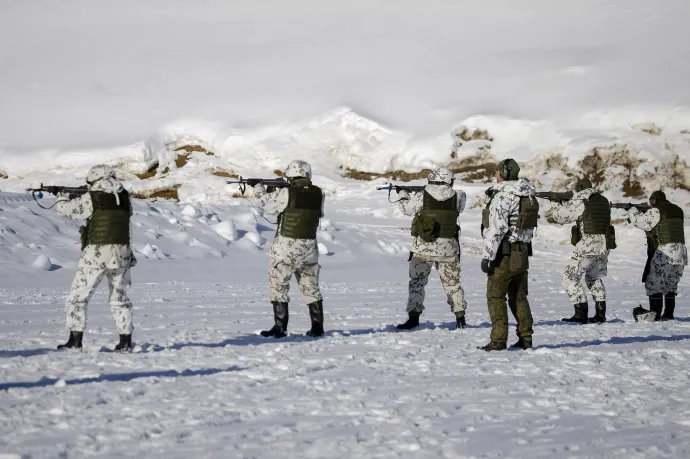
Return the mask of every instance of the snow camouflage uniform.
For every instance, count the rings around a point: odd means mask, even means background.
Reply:
[[[448,224],[455,225],[453,237],[438,237],[432,241],[425,241],[421,234],[414,237],[410,256],[407,313],[417,319],[424,310],[425,288],[433,266],[437,269],[451,310],[459,320],[458,326],[463,327],[465,311],[467,307],[461,282],[461,271],[458,217]],[[401,191],[398,206],[403,214],[417,218],[437,202],[436,206],[445,208],[458,214],[463,213],[466,202],[466,195],[462,190],[455,191],[452,187],[453,173],[444,167],[430,173],[428,177],[429,183],[423,192],[416,192],[411,195],[406,191]],[[451,200],[455,201],[455,207]]]
[[[484,223],[482,231],[483,243],[482,259],[489,262],[486,297],[492,326],[489,344],[481,349],[488,350],[505,350],[508,336],[508,320],[506,300],[507,295],[510,309],[517,322],[517,334],[520,340],[515,345],[526,349],[532,346],[533,320],[528,299],[528,257],[531,252],[531,245],[534,229],[519,229],[516,223],[516,218],[520,213],[521,200],[525,197],[531,197],[531,201],[536,207],[535,188],[530,180],[517,177],[519,168],[513,160],[514,168],[507,180],[492,186],[487,192],[491,197],[488,207],[488,228]]]
[[[133,330],[133,311],[132,304],[126,293],[126,287],[131,284],[130,270],[136,263],[129,242],[118,244],[96,244],[87,242],[84,246],[77,267],[77,271],[66,304],[66,314],[67,326],[70,332],[83,333],[86,326],[87,306],[101,280],[105,277],[108,281],[110,306],[119,335],[131,335]],[[99,165],[91,168],[87,176],[89,192],[73,200],[61,195],[55,208],[61,215],[74,220],[89,220],[94,214],[94,200],[110,199],[120,205],[120,200],[126,200],[122,204],[129,213],[126,216],[126,222],[127,240],[129,236],[129,218],[131,211],[128,194],[116,177],[115,172],[110,166]]]
[[[667,201],[663,193],[655,192],[657,198],[653,208],[643,212],[634,207],[629,210],[628,216],[629,220],[635,227],[647,232],[650,256],[643,280],[650,303],[650,309],[654,313],[654,319],[673,319],[678,284],[684,272],[684,267],[688,262],[687,250],[684,241],[684,230],[679,228],[680,233],[677,238],[683,242],[666,242],[660,238],[659,230],[662,219],[662,211],[665,215],[667,207],[675,208],[682,225],[683,211],[678,207],[673,205]],[[666,307],[662,316],[661,311],[665,299]]]
[[[321,189],[311,184],[311,166],[303,161],[292,161],[285,172],[290,181],[290,186],[269,192],[260,184],[253,187],[258,207],[265,213],[279,215],[279,223],[270,252],[271,259],[269,269],[270,300],[273,304],[276,322],[273,333],[264,332],[265,336],[284,337],[287,328],[290,279],[294,273],[302,294],[308,305],[312,321],[312,329],[309,333],[318,335],[323,334],[323,312],[322,297],[319,287],[320,266],[318,262],[319,252],[315,235],[316,227],[308,228],[309,237],[286,237],[286,210],[291,208],[291,196],[295,196],[300,189],[309,190],[313,200],[321,199],[317,209],[313,209],[315,215],[319,217],[311,222],[318,227],[318,219],[322,217],[325,198]]]
[[[605,311],[606,291],[602,278],[607,276],[608,252],[606,234],[587,234],[584,229],[585,202],[598,192],[588,184],[589,187],[575,193],[571,199],[561,204],[554,204],[552,217],[559,224],[576,224],[580,237],[573,250],[571,258],[564,271],[562,282],[569,299],[576,309],[575,320],[567,319],[563,320],[585,323],[589,321],[587,317],[588,305],[587,295],[582,285],[581,281],[583,274],[587,285],[596,303],[597,315],[592,321],[605,322]],[[610,226],[610,209],[608,219],[605,225]],[[605,207],[610,208],[608,201]]]

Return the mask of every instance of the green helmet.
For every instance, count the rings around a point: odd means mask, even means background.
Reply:
[[[514,159],[510,158],[506,158],[497,164],[497,169],[502,178],[505,180],[513,181],[518,179],[520,168],[518,164]]]

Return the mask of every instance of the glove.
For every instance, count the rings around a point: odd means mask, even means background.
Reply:
[[[266,193],[266,189],[263,184],[259,183],[252,186],[255,195],[258,195]]]
[[[561,202],[561,200],[557,193],[552,191],[552,192],[549,193],[549,200],[560,204]]]
[[[398,190],[399,200],[409,200],[409,192],[406,190],[400,190],[399,192]]]
[[[482,259],[481,264],[481,269],[485,274],[489,274],[493,271],[490,267],[490,265],[491,261],[486,259]]]

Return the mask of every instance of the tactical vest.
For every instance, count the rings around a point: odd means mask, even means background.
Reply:
[[[453,198],[443,201],[439,201],[434,198],[426,191],[424,190],[422,211],[415,216],[412,226],[412,236],[419,237],[426,242],[433,242],[440,238],[454,239],[458,237],[458,231],[457,220],[459,215],[458,208],[457,193],[454,193]]]
[[[597,234],[607,234],[608,229],[611,224],[611,209],[609,201],[604,196],[599,193],[593,193],[584,203],[585,209],[582,218],[582,229],[584,234],[594,235]]]
[[[684,228],[684,214],[682,209],[678,206],[666,201],[660,203],[656,206],[660,213],[660,221],[652,230],[652,235],[655,246],[673,243],[685,243]]]
[[[286,208],[280,216],[280,235],[286,237],[297,239],[316,239],[316,234],[319,224],[319,220],[322,216],[323,196],[322,189],[313,185],[309,179],[299,179],[292,182],[288,188],[289,198],[288,204]]]
[[[128,191],[124,190],[116,196],[114,194],[101,191],[90,191],[91,200],[93,208],[93,212],[82,232],[82,245],[104,245],[109,244],[126,245],[130,245],[130,228],[131,206]],[[119,198],[119,206],[117,202]]]
[[[536,197],[532,196],[520,197],[519,209],[518,213],[509,215],[509,225],[520,230],[528,230],[536,228],[538,224],[539,212],[539,205]],[[482,231],[490,226],[490,211],[489,207],[494,196],[487,202],[485,209],[482,212]]]

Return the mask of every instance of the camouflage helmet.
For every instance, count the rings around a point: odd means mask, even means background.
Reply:
[[[518,164],[514,159],[510,158],[506,158],[497,164],[497,170],[501,176],[504,180],[513,181],[518,179],[520,168]]]
[[[90,185],[100,180],[107,178],[116,179],[116,173],[114,169],[110,166],[101,164],[91,167],[87,174],[86,178],[86,182]]]
[[[428,176],[428,182],[432,183],[452,185],[454,179],[454,175],[452,171],[444,167],[442,167],[432,171]]]
[[[657,190],[652,193],[649,198],[649,202],[652,207],[654,207],[658,204],[667,200],[666,196],[664,192],[660,190]]]
[[[591,180],[585,177],[577,180],[574,186],[575,192],[579,192],[583,190],[592,188],[593,186]]]
[[[302,177],[307,178],[311,178],[312,174],[311,167],[307,162],[300,160],[293,160],[288,166],[285,172],[285,176],[289,178],[297,178]]]

